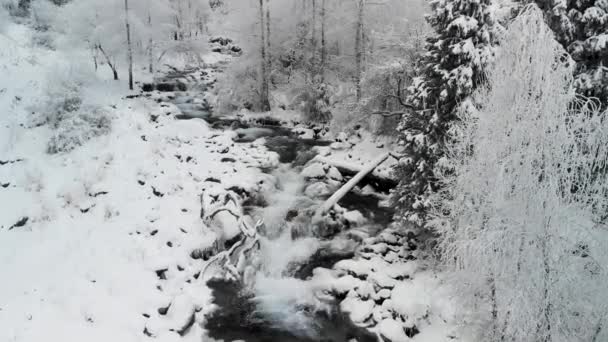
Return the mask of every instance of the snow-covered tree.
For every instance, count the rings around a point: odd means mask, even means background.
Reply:
[[[542,13],[535,5],[527,8],[510,27],[501,44],[496,63],[488,74],[488,87],[479,91],[480,107],[478,112],[462,112],[462,121],[451,130],[453,144],[447,146],[448,166],[440,178],[445,186],[441,195],[437,195],[430,226],[439,234],[439,249],[445,263],[457,276],[453,283],[463,301],[462,310],[466,321],[480,323],[480,341],[606,341],[608,337],[607,323],[608,297],[604,294],[608,278],[607,227],[608,187],[605,176],[608,165],[608,133],[606,112],[602,114],[595,103],[575,96],[571,61],[544,22]]]
[[[547,19],[558,40],[568,51],[577,63],[575,84],[578,92],[590,97],[597,97],[606,108],[608,101],[608,1],[604,0],[575,1],[569,0],[536,0],[537,4],[546,12]]]
[[[494,55],[494,32],[496,26],[492,11],[490,0],[436,0],[431,3],[433,13],[427,18],[437,34],[427,40],[426,52],[421,63],[420,76],[414,79],[413,84],[410,88],[408,101],[413,110],[409,114],[404,115],[399,127],[401,133],[406,155],[395,170],[400,178],[400,183],[394,194],[394,198],[399,205],[401,219],[423,225],[429,205],[428,195],[437,190],[437,186],[434,169],[442,159],[447,130],[456,118],[456,111],[459,106],[472,106],[466,100],[483,79],[484,68]]]

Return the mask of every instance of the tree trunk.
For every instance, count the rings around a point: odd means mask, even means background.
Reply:
[[[261,33],[260,41],[261,51],[261,73],[260,78],[261,82],[260,91],[260,101],[261,111],[269,111],[270,109],[268,84],[267,71],[266,48],[265,36],[264,17],[264,0],[259,0],[260,31]]]
[[[267,82],[271,83],[270,82],[270,76],[272,72],[272,66],[271,43],[271,31],[270,12],[270,8],[269,4],[270,0],[266,0],[266,39],[267,45],[266,43],[267,49],[267,69],[268,77]]]
[[[129,89],[133,91],[133,56],[131,39],[129,19],[129,11],[128,0],[124,0],[125,8],[125,19],[127,39],[128,57]]]
[[[93,46],[91,53],[92,51],[92,55],[94,64],[95,71],[97,72],[98,68],[97,53],[97,49],[94,47]]]
[[[548,247],[550,236],[546,233],[540,242],[543,261],[544,276],[543,283],[543,303],[544,307],[542,311],[542,318],[541,316],[542,325],[539,321],[538,328],[537,337],[541,337],[543,342],[552,342],[551,332],[552,326],[551,327],[552,305],[550,294],[550,286],[552,282],[551,275],[551,270],[549,262],[549,254]],[[550,219],[548,220],[547,227],[550,223]]]
[[[311,46],[311,62],[313,70],[314,71],[316,71],[316,57],[317,53],[316,51],[317,49],[316,44],[317,46],[316,33],[316,0],[312,0],[312,13],[311,34],[311,38],[310,42]]]
[[[361,84],[362,72],[363,44],[362,40],[363,36],[363,28],[364,8],[365,0],[359,0],[358,7],[358,17],[356,31],[355,49],[356,63],[356,73],[355,77],[356,89],[356,97],[358,103],[361,99]]]
[[[152,75],[154,73],[153,60],[153,41],[152,36],[150,36],[148,44],[149,44],[148,49],[149,67],[149,71]],[[151,33],[152,25],[151,15],[149,11],[148,16],[148,27]]]
[[[326,0],[322,0],[321,17],[321,54],[320,73],[324,81],[324,77],[326,58],[326,31]]]
[[[97,44],[97,49],[101,52],[104,57],[106,61],[106,62],[111,69],[113,73],[113,76],[114,80],[119,80],[117,71],[115,66],[111,61],[111,60],[102,47],[101,44]]]

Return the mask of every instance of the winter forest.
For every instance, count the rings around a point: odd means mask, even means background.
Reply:
[[[132,341],[155,342],[608,342],[608,0],[0,0],[0,274],[0,342]]]

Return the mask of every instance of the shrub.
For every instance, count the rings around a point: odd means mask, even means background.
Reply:
[[[53,134],[47,146],[47,153],[52,153],[68,152],[83,144],[92,138],[108,133],[111,128],[111,120],[108,112],[92,100],[85,97],[83,90],[90,85],[86,82],[92,78],[89,73],[78,69],[56,66],[49,74],[47,78],[49,83],[42,101],[34,106],[33,119],[35,125],[45,124],[52,128]]]

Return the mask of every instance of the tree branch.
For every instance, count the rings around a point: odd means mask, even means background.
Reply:
[[[408,113],[409,112],[401,111],[392,112],[386,111],[377,111],[370,113],[373,115],[380,115],[385,117],[402,116]]]

